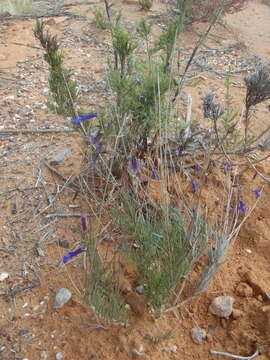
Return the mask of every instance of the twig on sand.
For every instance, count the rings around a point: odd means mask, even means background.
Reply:
[[[53,129],[6,129],[0,130],[0,135],[19,134],[26,134],[37,133],[41,134],[52,133],[61,133],[65,132],[69,133],[73,133],[76,131],[72,129],[51,128]]]
[[[83,215],[81,214],[74,213],[74,214],[65,213],[53,213],[55,214],[50,214],[46,215],[46,218],[57,217],[80,217]],[[94,215],[90,214],[84,214],[84,216],[87,216],[90,217]]]
[[[259,355],[259,349],[258,346],[254,354],[251,355],[246,357],[247,356],[241,356],[228,353],[222,352],[211,350],[210,353],[214,355],[220,355],[230,357],[233,359],[247,360],[251,360],[255,358]]]
[[[20,287],[22,288],[15,289],[17,288],[8,291],[0,292],[0,296],[11,296],[13,297],[20,293],[22,293],[34,288],[40,285],[40,282],[38,281],[30,281],[31,283],[31,285]]]
[[[66,184],[68,180],[58,171],[52,166],[48,163],[48,162],[44,161],[44,165],[55,174],[63,181],[64,181]]]

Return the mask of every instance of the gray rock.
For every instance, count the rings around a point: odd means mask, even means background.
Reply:
[[[53,165],[57,165],[57,164],[61,163],[66,160],[68,156],[71,152],[71,150],[65,150],[63,151],[62,151],[53,156],[49,161],[49,163]]]
[[[135,289],[138,294],[143,295],[145,291],[144,286],[142,285],[140,285],[135,288]]]
[[[1,282],[9,278],[9,274],[6,272],[4,272],[0,274],[0,280]]]
[[[191,330],[191,336],[193,341],[197,344],[201,345],[205,341],[207,334],[205,330],[199,327],[196,327]]]
[[[63,239],[62,239],[58,241],[59,246],[60,246],[67,249],[68,247],[69,249],[69,242],[67,240]]]
[[[233,304],[235,300],[233,297],[229,296],[221,296],[214,298],[209,308],[209,310],[212,314],[217,316],[220,317],[227,318],[232,314],[233,308]]]
[[[60,352],[58,352],[58,354],[57,352],[55,356],[56,360],[60,360],[64,358],[64,355]]]
[[[55,297],[54,306],[56,309],[60,309],[61,308],[70,300],[72,295],[69,289],[65,288],[61,288],[57,293]]]

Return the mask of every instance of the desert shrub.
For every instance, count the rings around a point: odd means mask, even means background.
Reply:
[[[189,2],[189,4],[191,7],[189,15],[189,21],[191,22],[195,21],[208,20],[211,18],[216,9],[223,5],[224,9],[224,12],[232,12],[241,10],[248,0],[231,0],[227,1],[221,0],[194,0]],[[167,2],[170,8],[174,8],[178,9],[186,0],[168,0]]]
[[[153,0],[138,0],[140,6],[142,10],[150,10],[153,4]]]
[[[1,14],[12,15],[17,15],[30,12],[33,4],[33,0],[5,0],[0,3],[0,16]]]
[[[101,112],[77,116],[75,84],[66,70],[62,68],[63,59],[56,40],[44,31],[42,23],[37,22],[35,33],[45,51],[45,59],[51,68],[50,87],[59,111],[66,116],[74,116],[73,125],[84,123],[88,148],[86,156],[87,166],[77,182],[97,215],[97,221],[106,214],[110,217],[110,224],[126,239],[117,244],[117,253],[135,264],[137,283],[145,285],[145,299],[156,314],[160,314],[175,293],[174,307],[181,304],[183,291],[193,268],[202,258],[205,263],[190,295],[198,294],[205,290],[224,260],[229,247],[235,240],[241,227],[254,207],[248,211],[241,196],[237,179],[231,172],[232,161],[228,154],[246,156],[253,149],[263,148],[262,141],[269,141],[269,128],[257,137],[250,131],[252,119],[251,108],[270,98],[270,85],[268,67],[263,65],[245,79],[247,90],[246,99],[245,134],[244,141],[237,129],[239,115],[233,110],[230,93],[231,74],[228,68],[224,106],[215,101],[215,91],[206,94],[203,99],[204,116],[209,120],[210,128],[203,128],[193,121],[191,114],[192,99],[188,97],[184,116],[177,115],[175,103],[186,81],[186,75],[198,50],[221,13],[222,5],[214,12],[209,26],[192,51],[180,79],[175,70],[174,61],[175,44],[198,3],[182,0],[176,1],[179,13],[157,39],[152,40],[151,25],[144,17],[137,26],[137,34],[131,33],[122,25],[120,13],[113,20],[109,14],[110,6],[105,0],[105,9],[107,13],[112,45],[106,76],[108,99]],[[99,236],[103,231],[94,233],[92,229],[86,243],[89,263],[85,298],[95,307],[96,313],[110,321],[123,321],[126,315],[123,297],[119,289],[111,261],[104,262],[99,251]],[[201,206],[203,190],[206,186],[207,176],[218,165],[223,177],[223,192],[218,195],[222,199],[211,210],[215,217],[211,222],[207,220],[207,207]],[[160,197],[167,193],[172,178],[189,185],[190,190],[183,191],[182,186],[171,186],[173,195],[161,203],[156,202],[147,191],[147,185],[154,180],[161,184]],[[97,120],[90,123],[84,122],[91,118]],[[260,190],[256,189],[256,197],[260,197]],[[175,117],[181,117],[176,124]]]
[[[61,51],[56,37],[51,35],[48,31],[46,32],[44,27],[44,23],[38,20],[37,20],[34,32],[35,37],[39,40],[45,52],[44,59],[50,67],[49,79],[48,79],[52,100],[49,106],[51,109],[57,113],[65,116],[76,117],[78,114],[76,110],[76,102],[78,97],[77,84],[72,78],[71,74],[71,70],[67,69],[63,66],[63,55]]]
[[[104,10],[103,10],[98,7],[94,7],[92,10],[93,16],[94,14],[94,19],[93,21],[97,28],[103,29],[104,30],[108,28],[109,26],[107,18]]]

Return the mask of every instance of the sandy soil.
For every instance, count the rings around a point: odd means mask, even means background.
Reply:
[[[143,358],[151,360],[176,359],[182,360],[215,359],[222,358],[209,353],[211,349],[245,356],[250,355],[258,344],[261,354],[256,358],[262,360],[270,359],[270,301],[266,294],[270,294],[269,201],[269,183],[258,177],[254,178],[254,171],[248,169],[242,174],[243,194],[248,208],[254,203],[254,188],[264,188],[259,204],[240,232],[239,236],[226,261],[205,295],[196,298],[180,309],[167,313],[159,319],[154,319],[146,310],[144,302],[135,294],[127,301],[131,305],[130,324],[126,327],[102,323],[104,327],[93,328],[96,323],[92,309],[82,300],[83,288],[83,258],[79,257],[65,267],[58,266],[64,254],[80,244],[80,219],[77,215],[89,211],[83,199],[75,196],[76,190],[67,184],[68,178],[79,173],[82,167],[85,145],[80,135],[70,130],[68,121],[50,112],[46,106],[48,93],[47,77],[48,73],[47,66],[42,58],[43,54],[32,32],[35,23],[33,19],[15,20],[0,19],[0,273],[8,272],[8,278],[0,282],[0,359],[51,360],[58,358],[73,360],[108,359],[130,360],[134,349],[143,350]],[[245,93],[243,78],[257,59],[254,54],[267,61],[270,54],[270,6],[251,2],[244,11],[226,16],[227,26],[217,25],[206,43],[207,48],[214,50],[208,58],[201,54],[199,60],[212,65],[212,70],[204,67],[200,75],[202,82],[196,87],[188,87],[184,90],[192,96],[194,105],[193,116],[198,120],[203,117],[200,99],[203,93],[217,87],[220,99],[224,93],[224,72],[229,64],[236,70],[242,70],[234,74],[232,92],[234,106],[238,112],[242,110]],[[74,75],[81,85],[82,95],[81,106],[90,111],[97,110],[106,98],[106,89],[102,74],[106,67],[106,51],[109,46],[109,34],[94,28],[88,4],[69,7],[73,13],[87,15],[89,19],[76,19],[67,16],[46,18],[45,21],[51,32],[58,35],[63,45],[67,65],[75,70]],[[219,319],[208,312],[210,301],[218,294],[232,295],[235,299],[235,315],[227,319]],[[113,9],[122,9],[127,26],[132,29],[142,14],[135,2],[116,0]],[[185,53],[189,51],[206,24],[195,24],[183,37],[179,45]],[[72,299],[61,309],[57,311],[53,308],[55,293],[64,286],[72,291]],[[269,112],[265,106],[260,106],[256,114],[255,131],[264,129],[269,119]],[[71,150],[64,162],[54,167],[62,178],[45,165],[59,151]],[[207,331],[207,340],[201,345],[195,344],[190,337],[191,328],[199,326]],[[160,32],[160,15],[166,8],[157,1],[150,15],[155,19],[155,33]],[[8,129],[42,129],[48,132],[6,134],[1,131]],[[259,171],[266,177],[270,176],[269,159],[258,166]],[[129,271],[123,274],[125,281],[132,286]],[[151,190],[159,197],[159,184]],[[162,337],[156,344],[150,339],[155,337]],[[68,243],[69,250],[63,246],[63,239]],[[169,332],[173,332],[171,338],[164,337]],[[200,268],[196,268],[193,277],[197,275]],[[64,217],[60,214],[68,214],[73,216]]]

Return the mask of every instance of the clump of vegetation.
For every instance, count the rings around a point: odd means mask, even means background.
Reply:
[[[71,70],[67,69],[63,66],[63,62],[64,56],[60,49],[56,36],[52,36],[49,32],[44,30],[44,22],[37,20],[34,32],[35,37],[39,40],[45,52],[44,59],[50,65],[49,84],[51,92],[52,102],[49,107],[58,114],[73,118],[79,115],[78,114],[76,108],[76,102],[78,98],[77,83],[72,78]]]
[[[223,7],[224,13],[229,12],[233,12],[241,10],[247,2],[247,0],[230,0],[226,1],[222,0],[190,0],[187,5],[189,6],[188,22],[200,21],[204,20],[205,21],[211,19],[217,8]],[[167,2],[170,7],[177,10],[187,1],[183,0],[168,0]]]
[[[134,199],[129,195],[124,195],[122,211],[117,213],[115,220],[122,229],[132,240],[125,244],[125,252],[128,259],[137,265],[137,270],[138,282],[145,285],[145,292],[147,301],[152,309],[157,313],[160,312],[162,307],[169,299],[176,286],[183,281],[190,272],[192,267],[202,254],[204,249],[210,238],[211,230],[209,226],[198,214],[187,223],[187,219],[181,216],[178,209],[169,208],[158,206],[152,207],[146,203],[138,207],[138,202],[134,205]]]
[[[105,320],[117,322],[123,322],[127,320],[127,312],[123,298],[117,286],[117,282],[110,272],[103,264],[96,245],[95,240],[91,237],[91,233],[90,231],[89,236],[86,240],[88,255],[90,261],[89,272],[89,278],[85,294],[86,299],[94,308],[96,313]]]
[[[141,8],[141,9],[146,11],[150,10],[153,4],[153,0],[138,0],[139,4]]]
[[[93,21],[96,27],[101,29],[104,30],[109,28],[109,24],[104,10],[103,10],[98,7],[94,7],[92,10],[93,16],[94,14],[94,19]]]
[[[33,0],[5,0],[0,3],[0,16],[1,14],[6,15],[18,15],[26,13],[28,13],[31,11],[33,4]]]
[[[145,17],[139,23],[136,34],[129,32],[122,23],[120,13],[112,20],[108,1],[104,0],[112,44],[112,56],[108,56],[108,69],[106,75],[108,90],[108,102],[100,112],[79,116],[74,109],[75,86],[70,77],[70,73],[62,68],[63,59],[55,38],[44,32],[43,24],[38,22],[34,33],[46,51],[45,59],[50,66],[50,87],[58,109],[62,114],[76,117],[71,124],[79,124],[90,118],[97,118],[86,126],[86,139],[89,146],[87,153],[87,169],[82,173],[79,183],[83,192],[96,209],[97,220],[109,214],[110,223],[119,235],[116,253],[134,266],[137,284],[143,285],[146,302],[155,314],[159,315],[174,298],[172,309],[178,306],[183,302],[183,292],[193,268],[201,260],[201,273],[188,295],[196,295],[206,290],[211,280],[223,262],[229,248],[237,236],[241,227],[254,208],[247,210],[237,178],[231,172],[233,161],[229,156],[247,156],[252,149],[259,148],[262,138],[269,135],[269,128],[255,138],[250,131],[250,108],[269,98],[269,77],[264,66],[246,79],[247,92],[246,101],[246,135],[244,141],[238,128],[240,116],[233,110],[230,93],[231,74],[228,68],[224,106],[215,101],[215,91],[206,94],[203,99],[204,116],[210,120],[210,129],[202,127],[193,121],[191,114],[192,106],[191,96],[187,97],[185,117],[176,113],[176,102],[186,82],[186,75],[197,52],[220,15],[225,2],[223,1],[212,17],[211,23],[192,51],[182,74],[178,74],[175,69],[175,47],[178,39],[192,15],[196,1],[177,0],[178,14],[158,38],[151,42],[151,25]],[[111,261],[104,261],[99,251],[99,237],[102,232],[96,233],[92,232],[86,242],[88,257],[86,296],[99,315],[111,321],[124,321],[126,317],[123,295],[119,289]],[[209,221],[207,205],[201,206],[203,195],[209,175],[217,166],[223,177],[223,191],[210,211],[214,214]],[[162,185],[159,196],[168,195],[166,201],[157,202],[149,193],[146,187],[154,182]],[[261,190],[255,189],[256,198],[260,198]]]

